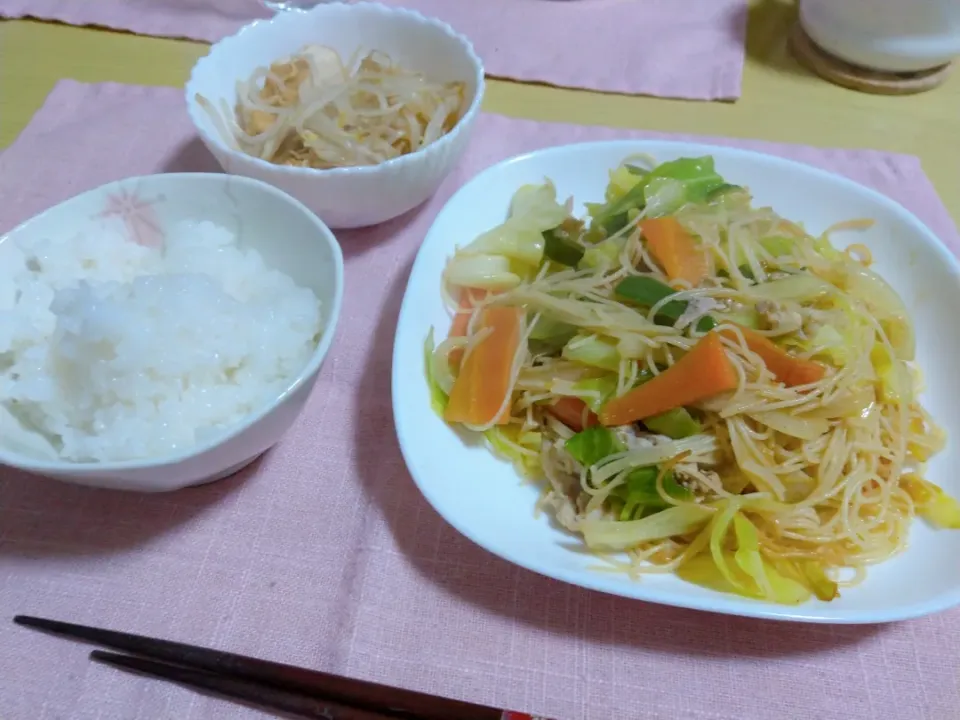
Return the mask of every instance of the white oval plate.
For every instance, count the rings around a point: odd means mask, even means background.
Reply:
[[[553,179],[560,197],[574,196],[576,214],[584,213],[583,201],[602,201],[609,170],[631,153],[647,152],[662,161],[684,156],[714,155],[718,171],[730,182],[750,186],[757,204],[773,206],[784,217],[801,222],[815,235],[837,221],[866,217],[877,220],[875,227],[855,237],[872,249],[878,271],[901,293],[914,319],[918,340],[918,356],[929,389],[923,401],[951,436],[960,430],[960,381],[956,359],[960,353],[960,265],[929,229],[905,209],[881,194],[840,177],[802,164],[753,152],[705,145],[657,141],[613,141],[554,147],[509,160],[487,169],[459,190],[440,212],[416,258],[401,309],[394,350],[392,391],[395,420],[403,456],[418,487],[441,516],[473,542],[513,563],[558,580],[617,595],[688,608],[772,619],[837,623],[877,623],[926,615],[960,603],[960,532],[934,531],[918,520],[912,530],[909,549],[899,557],[869,569],[867,580],[830,603],[814,600],[793,608],[710,591],[669,576],[651,575],[635,581],[625,576],[595,571],[597,561],[582,550],[578,539],[554,527],[546,516],[533,517],[538,490],[522,481],[511,465],[494,457],[484,446],[447,426],[431,409],[423,366],[423,344],[431,325],[441,340],[452,324],[440,297],[440,280],[446,261],[455,249],[504,219],[512,195],[520,185]],[[930,464],[929,477],[955,495],[960,494],[960,478],[953,470],[960,459],[953,443]]]

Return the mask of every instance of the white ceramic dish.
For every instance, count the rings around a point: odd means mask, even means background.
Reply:
[[[303,202],[334,229],[373,225],[393,218],[421,204],[433,194],[463,154],[478,115],[484,91],[484,70],[469,41],[444,23],[405,9],[388,8],[374,2],[321,4],[307,11],[292,10],[278,13],[273,19],[257,21],[215,44],[194,67],[186,87],[187,109],[200,137],[226,172],[257,178],[277,186]],[[249,78],[253,71],[292,54],[308,44],[330,45],[346,59],[359,49],[383,51],[402,66],[439,81],[464,81],[466,85],[466,112],[456,127],[443,138],[419,151],[375,166],[318,170],[275,165],[232,149],[224,142],[195,98],[198,92],[219,106],[222,99],[232,108],[236,99],[236,82]]]
[[[401,309],[393,357],[393,405],[400,446],[412,476],[425,497],[452,526],[485,549],[532,571],[577,585],[627,597],[696,609],[784,620],[843,623],[874,623],[920,616],[960,603],[960,532],[934,531],[917,521],[906,554],[870,569],[867,580],[830,603],[814,600],[798,607],[787,607],[710,591],[669,576],[648,576],[636,583],[627,577],[588,569],[597,562],[579,549],[579,541],[532,513],[538,490],[522,482],[512,467],[453,429],[432,412],[423,371],[423,343],[431,325],[440,339],[446,336],[451,322],[439,295],[440,275],[455,245],[465,245],[481,232],[503,221],[512,194],[520,185],[553,179],[560,197],[574,196],[578,213],[584,212],[583,202],[602,200],[609,173],[629,153],[649,153],[662,161],[684,156],[714,155],[718,170],[730,182],[750,186],[758,203],[771,205],[787,218],[802,221],[816,234],[837,221],[867,216],[878,220],[874,228],[856,237],[872,249],[878,270],[901,293],[916,322],[920,362],[930,389],[923,401],[954,438],[960,430],[960,384],[955,359],[960,351],[960,327],[954,319],[960,303],[960,264],[918,219],[888,198],[851,181],[802,164],[747,151],[694,144],[653,141],[617,141],[550,148],[501,163],[481,173],[458,192],[439,214],[416,258]],[[960,456],[952,442],[931,464],[929,477],[956,496],[960,494],[960,479],[954,471]]]
[[[141,461],[88,464],[52,462],[15,453],[0,440],[0,464],[76,484],[151,492],[173,490],[222,478],[244,467],[276,443],[294,422],[307,401],[334,336],[340,310],[343,285],[343,263],[341,251],[331,231],[297,200],[260,181],[227,175],[190,173],[153,175],[114,182],[82,194],[49,209],[0,238],[0,244],[17,238],[74,236],[79,232],[95,232],[103,223],[118,223],[129,231],[136,227],[136,209],[150,213],[149,220],[161,228],[182,220],[209,220],[238,233],[240,246],[257,248],[266,264],[285,273],[301,286],[311,289],[321,301],[325,326],[321,340],[306,366],[281,395],[223,437],[180,455]]]

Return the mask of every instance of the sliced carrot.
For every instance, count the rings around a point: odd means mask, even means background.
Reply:
[[[674,216],[642,220],[639,225],[651,253],[664,270],[670,280],[684,280],[695,287],[707,276],[709,268],[705,251]]]
[[[583,400],[575,397],[562,397],[549,406],[547,410],[563,423],[576,432],[580,432],[586,427],[590,427],[597,424],[598,420],[597,415],[588,409]],[[586,411],[586,421],[584,424],[584,411]]]
[[[487,424],[495,418],[498,425],[509,422],[510,413],[509,407],[497,418],[498,413],[511,388],[511,374],[513,362],[520,340],[521,311],[517,308],[505,307],[490,307],[483,310],[479,322],[478,331],[489,328],[490,333],[479,342],[461,364],[460,371],[451,390],[444,416],[448,422],[461,422],[477,425]]]
[[[795,357],[791,355],[768,338],[748,328],[740,327],[748,348],[762,359],[765,365],[778,380],[789,387],[804,385],[817,382],[825,376],[826,368],[821,364],[813,361]],[[735,332],[728,330],[724,330],[723,335],[735,342],[739,342]]]
[[[602,407],[599,417],[602,424],[606,426],[624,425],[683,406],[692,404],[737,387],[738,377],[734,367],[726,354],[719,336],[711,332],[703,337],[690,351],[672,366],[652,379],[623,395],[608,402]]]
[[[454,316],[448,337],[462,337],[466,335],[473,310],[477,304],[486,298],[489,292],[485,290],[463,287],[460,294],[458,311]],[[448,360],[453,368],[459,366],[464,351],[458,348],[452,350],[448,355]]]

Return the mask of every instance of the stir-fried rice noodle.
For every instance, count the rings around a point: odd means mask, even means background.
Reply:
[[[941,525],[960,526],[957,503],[923,478],[924,463],[944,446],[945,437],[918,401],[912,324],[898,295],[870,269],[872,254],[862,243],[835,250],[830,240],[870,226],[869,220],[844,223],[817,237],[765,207],[754,207],[747,189],[726,185],[704,198],[666,183],[661,192],[650,188],[619,223],[609,221],[609,211],[639,183],[650,183],[653,159],[632,157],[613,173],[604,204],[589,205],[585,224],[570,217],[570,203],[557,202],[552,184],[520,188],[506,223],[456,252],[445,272],[442,292],[455,313],[470,313],[465,334],[440,343],[433,356],[431,379],[447,397],[468,359],[492,334],[481,322],[488,308],[507,306],[521,309],[520,335],[501,408],[488,422],[466,425],[485,433],[490,447],[544,487],[538,506],[608,561],[604,568],[631,573],[670,572],[711,587],[778,602],[801,602],[813,593],[825,601],[836,597],[836,588],[862,580],[864,568],[904,550],[913,518],[919,513]],[[669,369],[706,336],[699,321],[708,316],[736,375],[736,387],[682,407],[695,429],[667,437],[641,421],[609,428],[611,448],[588,466],[578,461],[571,442],[605,404]],[[706,255],[706,275],[695,284],[668,275],[640,227],[646,219],[673,215]],[[822,377],[807,383],[782,383],[755,349],[758,335],[792,356],[822,365]],[[624,299],[614,288],[630,277],[652,278],[670,287],[673,294],[647,306]],[[561,226],[579,247],[578,262],[558,262],[540,235]],[[650,468],[646,500],[630,507],[636,471]],[[573,397],[584,401],[573,421],[553,409],[555,402]],[[456,306],[464,286],[489,291],[465,310]],[[662,315],[682,300],[686,309],[666,323]],[[540,258],[522,243],[535,244],[540,237]],[[457,347],[464,353],[457,363],[450,352]],[[675,194],[667,205],[657,192]]]
[[[238,82],[236,106],[232,110],[224,100],[220,108],[199,94],[196,100],[210,116],[220,135],[231,147],[276,164],[323,169],[348,166],[374,165],[424,148],[452,130],[461,117],[466,89],[462,82],[435,82],[395,64],[388,55],[374,51],[360,58],[359,54],[344,63],[337,52],[329,47],[310,45],[288,58],[258,69],[248,80]]]

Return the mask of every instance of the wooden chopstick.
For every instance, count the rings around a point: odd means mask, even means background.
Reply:
[[[251,682],[278,690],[344,705],[369,712],[382,712],[388,717],[408,718],[412,720],[501,720],[501,712],[494,708],[343,677],[322,672],[182,643],[30,616],[19,615],[13,618],[16,624],[84,641],[183,668],[202,671],[207,674]]]
[[[137,657],[98,650],[93,650],[90,655],[91,659],[120,669],[160,679],[168,680],[193,689],[248,703],[264,709],[316,720],[396,720],[405,716],[366,710],[279,689],[258,683]]]

